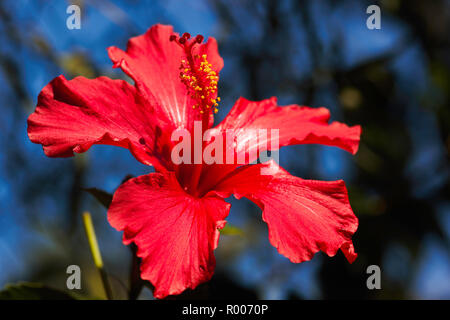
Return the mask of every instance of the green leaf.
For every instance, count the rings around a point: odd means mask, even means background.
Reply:
[[[112,201],[113,196],[109,193],[100,189],[94,188],[83,188],[83,190],[89,193],[97,200],[106,208],[108,209]]]
[[[243,230],[235,226],[233,226],[228,223],[225,226],[220,232],[223,235],[237,235],[241,236],[244,234]]]
[[[96,188],[82,188],[82,190],[87,192],[89,193],[97,200],[107,209],[108,209],[112,201],[113,195],[103,190]],[[135,176],[132,175],[127,175],[121,182],[122,184]]]
[[[58,290],[51,288],[39,283],[32,283],[22,282],[22,283],[6,285],[4,290],[0,291],[0,300],[74,300],[78,299],[77,295],[67,293],[63,291]]]

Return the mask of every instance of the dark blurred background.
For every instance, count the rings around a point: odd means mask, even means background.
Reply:
[[[38,93],[52,79],[60,74],[70,78],[81,75],[91,78],[101,75],[126,79],[120,71],[112,69],[105,49],[113,44],[124,49],[129,38],[142,33],[154,23],[172,24],[176,31],[216,37],[225,64],[219,83],[219,93],[223,100],[217,120],[221,120],[239,96],[258,100],[277,95],[280,104],[298,104],[330,108],[333,120],[362,125],[364,134],[356,157],[336,148],[312,145],[287,147],[280,154],[280,164],[296,176],[325,180],[344,179],[348,186],[351,204],[361,223],[353,241],[360,257],[350,266],[340,252],[332,259],[319,252],[310,263],[292,264],[269,244],[266,226],[257,207],[247,200],[233,201],[229,222],[243,231],[243,235],[224,235],[216,251],[217,271],[211,282],[183,296],[208,298],[321,299],[329,298],[406,299],[450,299],[450,186],[449,182],[450,116],[450,53],[449,49],[450,1],[391,0],[385,1],[318,0],[314,1],[237,0],[227,1],[122,0],[72,1],[7,0],[0,3],[0,286],[21,281],[39,282],[66,291],[67,265],[78,264],[82,271],[82,295],[104,298],[101,282],[93,263],[81,221],[81,214],[85,209],[92,213],[103,258],[116,298],[126,298],[132,257],[129,249],[121,244],[121,235],[107,224],[105,208],[81,188],[96,187],[113,193],[125,176],[147,174],[151,169],[137,162],[127,150],[108,146],[95,146],[85,154],[67,159],[48,159],[39,145],[31,144],[26,135],[26,119],[34,109]],[[381,30],[368,30],[366,9],[371,3],[381,6]],[[68,30],[66,7],[74,3],[81,7],[81,30]],[[373,263],[381,268],[381,290],[368,290],[366,268]],[[146,287],[139,298],[152,298],[151,291]]]

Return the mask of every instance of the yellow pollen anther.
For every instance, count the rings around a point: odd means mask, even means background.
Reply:
[[[220,101],[219,97],[216,98],[217,92],[217,86],[219,78],[216,72],[212,68],[212,64],[209,63],[207,59],[207,54],[197,55],[199,54],[192,54],[190,51],[186,50],[186,58],[181,60],[180,71],[180,75],[179,77],[182,83],[186,86],[187,92],[193,103],[192,108],[198,110],[202,114],[212,115],[218,112],[217,106]]]

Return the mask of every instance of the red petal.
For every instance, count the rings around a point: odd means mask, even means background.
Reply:
[[[250,199],[260,206],[263,211],[263,219],[268,225],[270,242],[283,255],[287,257],[293,262],[298,263],[309,260],[320,250],[331,256],[335,255],[338,249],[342,250],[351,264],[356,258],[351,238],[357,229],[358,221],[350,206],[345,185],[342,180],[327,182],[311,180],[305,180],[292,176],[272,162],[262,165],[248,165],[239,169],[232,175],[223,181],[215,190],[225,197],[231,192],[238,198],[243,196]],[[272,175],[261,175],[261,168],[279,171]]]
[[[256,159],[248,155],[258,156],[264,150],[277,150],[276,145],[272,146],[270,129],[278,129],[278,147],[296,144],[320,144],[339,147],[354,154],[357,152],[360,139],[361,127],[357,126],[350,127],[342,123],[336,122],[328,123],[330,116],[328,109],[324,108],[312,108],[295,105],[290,105],[282,107],[278,106],[275,98],[254,102],[240,97],[235,104],[230,112],[225,118],[215,129],[222,131],[231,130],[238,141],[235,150],[236,158],[244,153],[247,159],[246,164],[251,163]],[[202,190],[207,190],[217,182],[237,167],[237,165],[220,164],[213,166],[209,166],[204,169],[204,176],[209,178],[203,179]],[[257,133],[253,130],[266,129],[269,139],[259,139]]]
[[[128,75],[135,80],[137,87],[148,100],[161,117],[165,116],[176,128],[184,127],[191,131],[194,120],[202,120],[198,110],[191,109],[194,104],[188,94],[185,86],[179,79],[181,60],[185,58],[183,49],[173,41],[168,40],[170,36],[174,34],[172,26],[158,24],[153,26],[143,35],[129,39],[126,52],[116,47],[107,48],[109,55],[115,67],[119,67]],[[217,43],[214,38],[209,38],[208,42],[194,47],[195,51],[201,54],[207,53],[209,62],[213,65],[213,69],[217,74],[223,66],[223,61],[218,52]]]
[[[191,197],[181,189],[173,173],[169,172],[165,174],[154,173],[129,180],[120,187],[114,195],[113,200],[108,212],[108,219],[111,225],[118,230],[124,230],[123,243],[128,244],[134,242],[138,248],[138,256],[142,258],[141,273],[142,278],[151,282],[155,286],[154,297],[161,298],[170,295],[179,294],[187,288],[194,288],[201,283],[209,280],[212,276],[215,266],[213,251],[217,246],[219,235],[218,229],[224,228],[225,223],[224,219],[228,214],[230,205],[217,196],[210,196],[200,199]]]
[[[245,137],[247,129],[279,129],[279,147],[296,144],[320,144],[339,147],[354,154],[357,152],[361,131],[361,126],[348,127],[347,125],[338,122],[328,123],[330,116],[328,109],[324,108],[312,108],[295,105],[291,105],[283,107],[278,106],[275,98],[268,99],[256,102],[240,98],[235,104],[230,112],[224,120],[217,127],[223,130],[228,129],[235,129],[235,135],[241,138]],[[252,145],[252,148],[259,148],[259,152],[263,150],[261,143]]]
[[[79,153],[87,151],[94,144],[106,144],[129,148],[136,158],[145,164],[154,165],[158,162],[153,156],[155,139],[154,131],[153,117],[148,108],[137,103],[136,89],[123,80],[112,80],[106,77],[100,77],[96,79],[89,79],[78,77],[70,81],[66,80],[63,76],[59,76],[44,87],[39,96],[36,110],[28,119],[28,135],[32,142],[42,144],[45,154],[50,157],[66,157],[73,156],[74,152]]]

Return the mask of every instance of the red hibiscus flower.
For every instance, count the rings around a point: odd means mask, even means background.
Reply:
[[[280,253],[296,263],[309,260],[320,250],[332,257],[340,248],[351,263],[356,257],[351,239],[359,224],[350,206],[344,181],[324,182],[297,178],[282,169],[273,161],[260,164],[225,164],[187,163],[175,164],[170,157],[175,143],[171,138],[172,131],[181,128],[193,133],[195,121],[201,121],[202,131],[211,128],[218,107],[217,84],[224,60],[219,56],[216,40],[211,38],[204,44],[202,35],[191,39],[190,34],[177,35],[171,26],[155,25],[143,35],[130,39],[126,52],[112,46],[107,51],[115,67],[119,67],[135,81],[134,86],[122,80],[112,80],[106,77],[91,79],[79,77],[69,81],[60,75],[44,87],[38,98],[36,110],[28,119],[28,135],[32,142],[42,144],[45,154],[50,157],[67,157],[87,151],[93,144],[105,144],[128,148],[137,160],[155,168],[156,172],[128,180],[117,189],[108,212],[108,220],[113,227],[123,232],[123,242],[127,245],[133,242],[138,246],[137,255],[142,258],[141,277],[155,285],[154,296],[159,298],[180,293],[188,288],[194,288],[212,277],[215,266],[214,249],[218,246],[219,232],[225,225],[230,206],[224,199],[233,193],[237,198],[245,197],[256,203],[263,211],[262,218],[268,224],[270,242]],[[339,147],[354,154],[357,150],[361,131],[359,126],[350,127],[338,122],[328,123],[330,115],[327,109],[292,105],[280,107],[274,98],[256,102],[240,98],[223,121],[214,128],[222,132],[232,130],[238,136],[250,139],[254,129],[278,129],[279,146],[314,143]],[[234,143],[231,147],[236,155],[249,152],[249,147]],[[258,140],[250,148],[265,149],[263,141]],[[272,175],[262,175],[262,168],[276,169]],[[209,144],[203,142],[200,152]]]

